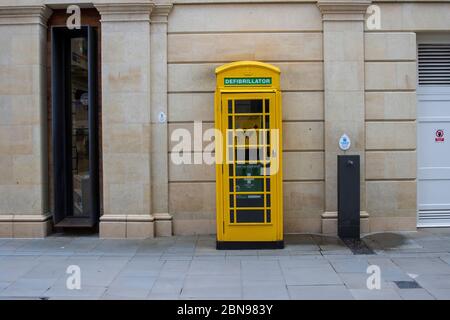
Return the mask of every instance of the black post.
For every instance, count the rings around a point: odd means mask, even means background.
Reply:
[[[338,155],[338,237],[345,239],[360,239],[360,155]]]

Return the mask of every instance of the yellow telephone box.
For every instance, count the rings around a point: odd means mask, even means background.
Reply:
[[[228,249],[283,248],[282,164],[281,131],[281,117],[280,69],[265,63],[253,61],[241,61],[224,65],[216,69],[215,117],[216,139],[216,163],[217,249]]]

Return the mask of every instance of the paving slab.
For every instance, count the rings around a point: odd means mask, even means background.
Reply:
[[[429,292],[424,289],[402,289],[397,291],[401,298],[405,300],[435,300],[435,299]]]
[[[353,297],[350,292],[345,286],[341,285],[327,285],[323,286],[287,286],[291,300],[292,299],[303,300],[353,300]]]
[[[412,258],[392,258],[393,262],[397,265],[403,270],[408,273],[421,275],[422,274],[445,274],[450,276],[450,265],[438,258],[426,258],[417,256]]]
[[[278,300],[283,299],[289,299],[289,296],[286,284],[282,281],[267,280],[263,281],[259,280],[244,280],[242,285],[243,299],[253,299],[257,300],[272,299]]]
[[[350,289],[350,291],[353,297],[358,300],[401,300],[401,297],[395,289],[375,289],[371,290],[367,289]]]
[[[185,280],[183,288],[180,295],[181,298],[195,298],[210,297],[241,298],[242,296],[241,278],[237,276],[214,276],[206,275],[208,276],[188,275]]]
[[[311,285],[332,285],[343,284],[342,280],[334,270],[329,266],[320,266],[313,268],[289,268],[283,269],[283,274],[287,285],[304,285],[302,286]]]
[[[430,289],[428,290],[427,290],[431,295],[437,299],[442,300],[450,300],[450,289]]]

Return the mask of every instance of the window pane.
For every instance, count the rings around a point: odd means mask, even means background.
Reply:
[[[235,113],[262,113],[262,100],[236,100],[235,103]]]
[[[238,223],[263,223],[264,221],[264,210],[237,210],[236,215],[236,219]]]
[[[243,194],[239,194],[237,195],[236,196],[236,207],[264,207],[264,195],[262,194],[247,194],[241,195]]]
[[[236,192],[263,192],[263,179],[249,178],[245,179],[236,179]]]
[[[70,41],[71,54],[70,65],[71,99],[72,127],[72,162],[73,184],[73,214],[76,216],[83,216],[88,214],[89,181],[90,177],[89,170],[89,123],[88,78],[87,43],[87,38],[82,37],[78,38],[72,38]]]
[[[240,164],[236,164],[236,175],[239,176],[262,176],[263,174],[263,164],[244,164],[238,163]]]

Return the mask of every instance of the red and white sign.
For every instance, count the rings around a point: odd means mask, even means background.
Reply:
[[[436,129],[436,133],[435,136],[436,134],[435,141],[438,142],[444,142],[444,130],[442,129],[438,129],[437,131]]]

